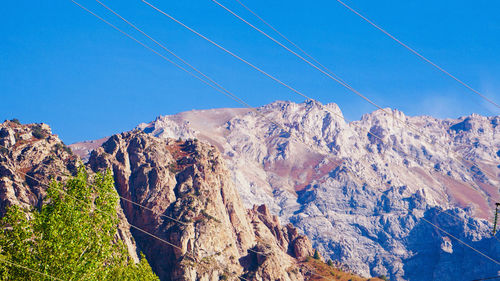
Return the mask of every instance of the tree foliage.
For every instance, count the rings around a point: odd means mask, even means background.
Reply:
[[[317,252],[316,248],[313,256],[314,259],[319,260],[320,260],[320,256],[318,250]]]
[[[119,199],[115,189],[113,179],[110,173],[96,174],[91,181],[84,168],[80,168],[77,176],[69,180],[64,184],[53,181],[47,191],[47,196],[41,209],[24,210],[17,206],[11,206],[0,222],[0,280],[48,280],[42,276],[11,265],[2,261],[3,258],[24,266],[64,280],[158,280],[157,276],[153,273],[145,257],[141,253],[141,261],[136,264],[131,260],[123,243],[116,238],[118,221],[117,210]]]

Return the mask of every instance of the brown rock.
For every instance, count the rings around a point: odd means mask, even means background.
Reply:
[[[176,246],[168,245],[132,229],[132,233],[139,247],[146,255],[154,271],[164,280],[219,280],[221,275],[236,281],[239,276],[251,280],[303,280],[293,257],[295,243],[300,253],[308,252],[301,247],[308,244],[303,241],[299,243],[293,242],[300,236],[293,226],[281,227],[276,216],[272,216],[267,208],[263,205],[248,211],[244,209],[220,153],[215,147],[194,140],[182,141],[156,138],[141,132],[131,132],[113,136],[100,147],[92,153],[88,165],[95,171],[106,168],[113,169],[117,190],[121,196],[145,206],[154,211],[150,211],[122,200],[122,206],[129,222],[171,243]]]

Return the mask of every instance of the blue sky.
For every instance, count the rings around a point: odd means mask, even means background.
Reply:
[[[2,39],[0,45],[0,90],[1,96],[0,119],[18,118],[24,123],[47,122],[66,143],[87,139],[94,139],[131,129],[139,123],[150,121],[159,115],[173,114],[187,110],[241,106],[189,76],[85,12],[70,1],[17,0],[4,2],[0,11]],[[438,117],[456,117],[476,113],[493,116],[499,112],[462,86],[428,65],[332,0],[306,1],[271,1],[256,0],[243,2],[358,90],[384,107],[398,108],[409,115],[432,115]],[[496,101],[500,102],[500,19],[498,15],[500,4],[496,1],[390,1],[346,0],[347,3],[446,69]],[[265,70],[323,103],[332,102],[339,104],[346,117],[352,120],[376,109],[242,23],[209,0],[151,1],[152,3]],[[259,106],[277,100],[304,101],[300,97],[204,41],[137,0],[103,0],[108,5],[252,105]],[[80,0],[82,4],[146,42],[118,19],[91,0]],[[233,0],[219,0],[261,27],[260,23]]]

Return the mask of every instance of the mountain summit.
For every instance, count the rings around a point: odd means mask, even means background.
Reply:
[[[362,120],[346,123],[337,104],[322,104],[311,101],[300,103],[278,101],[253,110],[247,109],[230,109],[196,110],[158,118],[152,122],[138,125],[137,129],[160,138],[196,138],[210,143],[218,148],[227,162],[233,179],[245,205],[249,207],[257,203],[264,203],[284,222],[290,222],[306,233],[323,254],[346,264],[361,274],[375,276],[383,274],[394,280],[465,280],[496,273],[498,266],[424,221],[422,217],[433,222],[454,236],[494,257],[500,256],[498,242],[491,237],[491,226],[486,219],[492,218],[495,202],[499,202],[500,116],[488,117],[473,115],[456,119],[438,119],[428,116],[410,117],[398,110],[386,109],[363,115]]]

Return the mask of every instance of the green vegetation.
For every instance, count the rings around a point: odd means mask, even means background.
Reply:
[[[69,180],[64,184],[53,181],[47,191],[47,196],[41,209],[24,210],[17,206],[10,207],[5,215],[0,221],[0,280],[48,280],[50,279],[2,261],[3,258],[31,269],[65,280],[159,280],[157,276],[153,273],[145,257],[141,253],[141,261],[136,264],[130,258],[125,247],[121,241],[116,241],[117,225],[119,220],[116,212],[118,205],[118,196],[114,188],[114,183],[110,173],[95,175],[91,181],[84,168],[80,168],[76,177]]]
[[[325,263],[320,260],[315,259],[312,257],[308,257],[305,262],[306,266],[310,268],[320,276],[316,276],[313,280],[322,280],[329,281],[333,280],[344,281],[383,281],[378,278],[365,278],[361,277],[349,272],[344,272],[337,268],[331,266]]]
[[[221,223],[221,221],[215,217],[207,213],[206,210],[201,210],[200,213],[209,220],[213,220],[218,223]]]
[[[56,151],[64,151],[71,155],[73,154],[72,150],[69,147],[62,143],[57,143],[55,146]]]
[[[333,262],[330,258],[330,260],[328,260],[327,264],[329,265],[327,266],[333,267]]]
[[[316,248],[313,256],[314,259],[319,260],[320,260],[320,256],[318,250],[317,252]]]
[[[377,278],[384,280],[385,281],[389,281],[389,280],[385,275],[381,275]]]
[[[46,138],[47,134],[41,127],[42,126],[37,125],[33,127],[32,134],[35,138],[40,139]]]
[[[9,121],[18,125],[21,125],[21,122],[16,118],[14,118]]]

